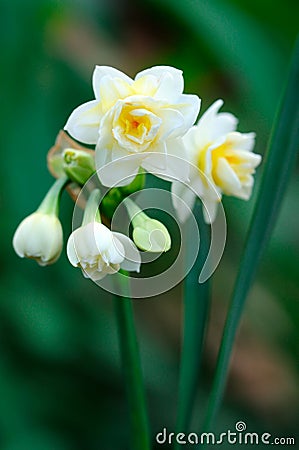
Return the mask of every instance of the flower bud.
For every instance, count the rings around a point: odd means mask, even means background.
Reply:
[[[133,228],[133,239],[138,248],[142,250],[156,253],[168,251],[171,247],[171,238],[167,229],[162,223],[155,219],[152,219],[143,212],[140,209],[133,201],[126,197],[125,201],[125,205],[131,219]]]
[[[14,235],[13,242],[13,246],[16,253],[21,257],[25,257],[35,259],[39,265],[44,266],[54,263],[59,258],[63,244],[63,233],[61,223],[55,214],[49,214],[37,211],[24,219],[19,225]]]
[[[81,268],[84,276],[90,278],[94,281],[100,280],[109,274],[113,274],[119,271],[120,269],[139,272],[140,268],[141,258],[139,253],[133,242],[126,236],[117,232],[113,232],[107,227],[101,223],[101,218],[99,212],[99,203],[101,194],[99,189],[94,189],[90,195],[87,202],[81,227],[72,232],[68,240],[67,247],[67,255],[70,262],[73,266]]]
[[[64,176],[57,179],[48,192],[39,207],[38,210],[27,217],[20,223],[14,235],[13,242],[13,246],[16,253],[21,257],[25,257],[35,259],[39,265],[44,266],[54,263],[59,258],[63,244],[63,233],[61,224],[58,218],[59,206],[61,193],[68,181],[68,177]]]
[[[95,164],[93,156],[91,154],[84,151],[70,148],[68,148],[63,151],[63,168],[65,173],[71,180],[76,182],[82,185],[84,185],[89,178],[94,174],[95,170]]]

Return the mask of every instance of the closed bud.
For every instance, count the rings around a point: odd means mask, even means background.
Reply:
[[[126,197],[125,204],[133,226],[133,239],[138,248],[142,250],[156,253],[168,251],[171,247],[171,238],[167,229],[161,222],[148,216],[130,199]]]
[[[76,182],[80,184],[80,185],[84,185],[89,178],[94,174],[95,170],[95,164],[93,156],[89,153],[82,150],[68,148],[63,151],[63,169],[66,174],[71,180]]]
[[[14,235],[13,242],[13,246],[16,253],[21,257],[25,257],[35,259],[39,265],[44,266],[54,263],[60,256],[63,245],[63,233],[61,223],[55,214],[49,214],[37,211],[24,219],[19,225]]]

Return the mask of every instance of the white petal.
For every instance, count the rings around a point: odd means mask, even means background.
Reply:
[[[125,251],[124,247],[120,241],[112,232],[112,240],[111,244],[106,252],[106,253],[108,257],[108,262],[114,264],[118,264],[122,263],[125,257]]]
[[[16,253],[21,257],[27,257],[36,259],[39,264],[43,266],[54,263],[60,255],[63,243],[63,233],[61,224],[58,218],[54,215],[45,214],[37,211],[24,219],[19,225],[13,237],[13,246]]]
[[[236,150],[244,150],[250,152],[253,150],[255,142],[255,133],[251,132],[251,133],[232,132],[227,135],[226,142],[229,145],[233,148],[236,148]]]
[[[97,89],[99,93],[98,98],[101,103],[102,112],[105,113],[120,99],[124,99],[132,94],[131,88],[129,84],[121,79],[117,78],[112,78],[109,76],[104,76],[101,80],[100,84]]]
[[[203,213],[204,219],[207,224],[209,224],[213,223],[215,219],[217,214],[218,206],[219,203],[220,202],[209,199],[204,199],[203,202]]]
[[[142,77],[147,76],[153,76],[157,78],[158,82],[158,86],[154,95],[154,98],[166,100],[170,102],[176,102],[179,95],[183,92],[184,86],[184,82],[182,72],[181,70],[168,66],[156,66],[145,70],[138,73],[135,78],[137,80]]]
[[[146,75],[144,76],[137,78],[139,79],[136,78],[132,86],[132,89],[135,95],[142,95],[152,97],[154,96],[157,90],[159,83],[159,82],[158,78],[152,75]]]
[[[251,152],[243,150],[238,150],[232,149],[232,151],[227,150],[226,156],[234,156],[238,158],[240,162],[240,166],[244,165],[247,167],[255,168],[260,164],[261,160],[261,155]]]
[[[165,142],[158,142],[156,145],[151,147],[151,151],[144,153],[144,157],[142,163],[142,167],[149,172],[155,174],[160,171],[164,172],[167,168],[167,159],[166,146]]]
[[[185,119],[181,112],[175,109],[167,108],[161,108],[158,113],[160,118],[163,119],[159,129],[159,133],[160,139],[164,140],[168,137],[174,138],[182,135],[185,125]]]
[[[219,99],[213,103],[201,117],[198,123],[197,144],[203,146],[209,143],[214,141],[224,135],[235,130],[237,125],[238,121],[236,117],[229,113],[217,113],[223,104],[223,100]]]
[[[241,184],[239,179],[235,172],[225,158],[219,158],[217,164],[216,171],[216,175],[218,179],[217,184],[222,188],[224,192],[228,194],[232,194],[238,192],[241,188]]]
[[[82,272],[85,278],[89,278],[94,281],[97,281],[103,279],[107,274],[108,273],[104,271],[100,271],[95,268],[86,267],[85,269],[82,269]]]
[[[95,156],[96,166],[97,170],[101,170],[104,166],[111,162],[111,150],[108,150],[104,148],[99,148],[97,145],[96,149],[96,153]]]
[[[91,101],[81,105],[74,110],[70,116],[64,128],[64,129],[68,131],[71,136],[81,142],[89,144],[96,144],[99,136],[99,129],[101,117],[100,103],[96,100]]]
[[[100,99],[100,88],[103,77],[108,77],[116,79],[119,79],[130,85],[134,82],[133,81],[132,79],[122,72],[112,67],[106,66],[96,66],[94,71],[93,74],[93,80],[92,78],[93,88],[94,92],[97,99]]]
[[[71,264],[75,267],[77,267],[80,260],[77,252],[75,246],[73,233],[72,233],[69,238],[67,244],[67,256]]]
[[[165,168],[155,167],[155,158],[145,159],[142,165],[145,169],[159,177],[166,180],[171,181],[175,180],[186,181],[188,180],[190,169],[190,165],[185,156],[185,149],[182,138],[178,138],[176,139],[167,140],[166,145],[167,151],[166,164]]]
[[[103,185],[108,187],[117,186],[124,186],[131,183],[137,174],[142,161],[142,155],[140,158],[140,154],[133,154],[135,155],[130,155],[123,158],[120,158],[113,161],[104,166],[100,167],[97,173],[100,180]],[[96,164],[98,168],[98,157],[96,152]]]
[[[180,112],[183,115],[185,123],[183,133],[186,133],[189,129],[195,122],[197,118],[200,109],[201,101],[197,95],[183,94],[178,98],[178,102],[175,106]]]
[[[184,223],[190,215],[192,211],[196,198],[195,193],[186,185],[178,181],[173,181],[171,188],[172,195],[172,199],[173,205],[175,209],[180,222]]]
[[[123,262],[121,262],[121,268],[128,271],[133,271],[140,272],[141,257],[140,253],[135,245],[132,240],[125,235],[121,233],[115,232],[113,232],[113,235],[120,241],[124,248],[125,258]]]
[[[198,132],[197,130],[197,126],[192,126],[188,131],[183,137],[183,141],[185,149],[186,154],[186,158],[192,163],[196,165],[198,164],[198,156],[200,148],[200,147],[197,143],[197,136]]]

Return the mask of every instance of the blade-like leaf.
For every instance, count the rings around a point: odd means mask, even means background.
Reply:
[[[137,339],[134,321],[134,317],[132,301],[127,295],[130,290],[129,281],[129,276],[126,276],[126,272],[122,271],[122,276],[117,280],[126,297],[120,297],[115,294],[114,301],[118,330],[120,350],[122,361],[124,377],[130,413],[132,449],[137,450],[150,450],[149,430],[147,413],[143,383],[141,366]]]
[[[186,278],[184,286],[184,314],[183,337],[183,342],[180,371],[177,421],[176,428],[177,432],[187,432],[189,428],[198,383],[203,344],[209,309],[209,303],[210,293],[208,280],[202,284],[198,284],[198,276],[206,259],[210,243],[210,234],[209,225],[205,224],[202,213],[202,204],[197,204],[194,212],[198,220],[198,224],[200,232],[200,252],[196,262]],[[192,239],[189,244],[192,245]]]
[[[248,292],[256,274],[257,267],[265,247],[269,240],[279,212],[284,194],[289,180],[299,146],[299,38],[294,51],[288,83],[270,141],[264,165],[261,183],[248,234],[240,267],[225,326],[218,358],[215,377],[209,402],[205,424],[205,431],[210,430],[214,418],[218,410],[224,392],[230,358],[235,336]]]

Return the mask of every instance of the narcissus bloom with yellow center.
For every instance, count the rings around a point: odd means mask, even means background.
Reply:
[[[106,186],[121,185],[129,184],[136,175],[140,166],[152,173],[158,172],[160,177],[166,178],[174,176],[183,179],[188,179],[188,164],[171,161],[167,159],[167,154],[179,156],[184,161],[185,153],[182,137],[195,122],[200,108],[200,99],[195,95],[183,94],[184,82],[181,70],[167,66],[157,66],[143,71],[137,74],[134,80],[115,68],[103,66],[96,66],[93,76],[93,88],[95,96],[95,100],[85,103],[74,110],[64,127],[75,139],[88,144],[96,144],[96,166],[100,169],[110,163],[104,170],[99,172],[100,181]],[[124,161],[119,159],[127,157]]]
[[[192,210],[197,195],[202,198],[205,206],[204,211],[205,219],[208,223],[214,221],[217,211],[217,206],[223,194],[234,196],[246,200],[250,198],[254,182],[253,175],[261,160],[261,156],[252,152],[256,138],[254,133],[241,133],[236,131],[237,120],[232,114],[218,112],[224,101],[218,99],[205,113],[200,119],[197,125],[191,128],[183,138],[185,145],[188,159],[194,166],[190,172],[190,181],[186,185],[177,181],[172,182],[173,202],[181,221],[185,221],[191,209],[179,207],[175,196],[181,197]],[[188,186],[192,187],[193,193]]]

